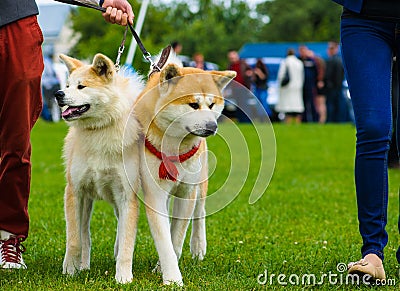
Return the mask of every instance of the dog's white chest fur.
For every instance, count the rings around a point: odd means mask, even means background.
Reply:
[[[114,204],[117,197],[121,199],[121,193],[125,193],[129,192],[129,179],[135,180],[137,173],[137,168],[125,167],[124,162],[128,164],[137,163],[137,161],[131,161],[132,157],[137,157],[138,151],[136,144],[124,147],[124,153],[122,150],[122,145],[121,141],[113,145],[111,139],[96,139],[90,138],[89,141],[83,140],[82,144],[79,145],[70,150],[74,152],[70,160],[71,163],[70,168],[71,182],[75,190],[78,195],[97,200],[104,200]],[[105,151],[103,150],[113,148],[118,149],[118,146],[121,149],[114,151]],[[70,133],[73,134],[79,134],[79,131]],[[105,143],[109,143],[106,147]],[[70,154],[66,151],[66,155]]]
[[[124,177],[121,172],[121,167],[117,167],[104,169],[98,169],[91,167],[87,167],[84,169],[80,168],[75,174],[73,170],[71,173],[72,182],[75,188],[78,195],[84,195],[92,199],[101,200],[105,200],[113,204],[115,197],[115,193],[123,193],[125,186],[123,181]]]

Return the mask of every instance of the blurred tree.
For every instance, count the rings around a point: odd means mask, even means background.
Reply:
[[[311,41],[320,41],[339,40],[339,32],[341,8],[331,1],[311,0],[298,0],[294,1],[282,0],[274,0],[272,1],[266,1],[257,5],[257,13],[261,19],[269,19],[269,23],[264,25],[258,33],[257,38],[264,41],[296,41],[300,42]]]
[[[165,42],[169,42],[173,40],[179,40],[183,45],[183,49],[182,54],[191,56],[196,52],[200,52],[204,55],[206,60],[219,64],[221,68],[225,68],[227,64],[226,57],[226,53],[230,48],[239,50],[244,43],[252,41],[256,41],[255,35],[249,32],[249,27],[253,27],[259,22],[249,17],[251,11],[245,1],[232,0],[228,1],[193,0],[185,3],[178,3],[170,8],[168,18],[164,20],[172,26],[172,30],[170,34],[166,34],[163,38]]]

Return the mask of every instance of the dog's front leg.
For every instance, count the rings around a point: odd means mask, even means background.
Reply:
[[[178,266],[178,260],[174,250],[171,238],[170,227],[167,203],[169,194],[165,192],[161,193],[158,191],[145,191],[145,197],[146,213],[151,231],[159,257],[160,266],[163,278],[163,283],[167,285],[172,284],[183,285],[182,276]]]
[[[190,250],[193,258],[196,258],[200,260],[203,260],[206,253],[206,230],[205,219],[206,213],[205,206],[208,182],[206,181],[200,184],[200,197],[197,198],[196,204],[193,216],[192,225],[192,230],[190,244]]]
[[[116,255],[116,273],[115,278],[117,282],[122,284],[129,283],[133,280],[132,267],[133,254],[137,227],[139,208],[138,200],[135,193],[132,194],[132,199],[127,201],[120,201],[118,204],[118,210],[116,211],[118,214],[118,223],[116,247],[115,253]]]
[[[63,274],[67,274],[72,275],[80,268],[81,262],[81,246],[80,227],[80,223],[81,201],[73,192],[72,186],[68,183],[65,190],[64,202],[65,204],[66,230],[66,251],[63,264]]]
[[[117,228],[116,237],[114,245],[114,259],[116,260],[118,256],[119,241],[118,236],[118,226]],[[114,213],[117,219],[117,222],[119,222],[119,215],[118,208],[116,205],[114,208]]]
[[[189,191],[189,195],[178,195],[174,198],[173,211],[173,215],[171,225],[171,234],[174,250],[179,261],[182,251],[183,244],[185,239],[188,226],[192,217],[196,202],[197,192],[198,190],[196,186],[191,189],[184,189]]]
[[[82,202],[81,207],[79,210],[81,219],[80,223],[81,241],[82,246],[81,261],[81,265],[80,270],[86,270],[90,269],[90,253],[91,249],[90,226],[90,221],[93,208],[93,200],[88,198],[82,198]]]

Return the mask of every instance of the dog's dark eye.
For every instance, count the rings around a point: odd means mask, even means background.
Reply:
[[[212,109],[215,104],[216,103],[212,103],[209,105],[209,109]]]
[[[86,87],[86,86],[80,84],[76,87],[80,90]]]
[[[197,103],[189,103],[189,106],[196,110],[200,108],[199,104]]]

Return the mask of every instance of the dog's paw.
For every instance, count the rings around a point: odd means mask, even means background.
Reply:
[[[202,261],[204,259],[205,253],[201,252],[200,252],[196,254],[192,254],[192,259]]]
[[[161,268],[160,261],[158,261],[156,266],[153,270],[153,273],[162,273],[163,283],[165,285],[172,285],[183,286],[183,282],[181,273],[178,267],[176,269],[174,268],[167,269],[166,271],[162,272]]]
[[[90,268],[90,263],[82,263],[80,267],[80,271],[83,271],[91,269]]]
[[[168,276],[163,276],[163,284],[166,285],[175,285],[181,287],[185,284],[183,284],[182,276],[176,276],[176,278],[165,278]]]
[[[117,273],[115,276],[115,278],[117,282],[117,283],[122,284],[127,284],[132,282],[133,278],[133,277],[132,273],[128,274],[121,274]]]
[[[162,273],[161,268],[160,262],[159,260],[154,268],[153,267],[152,273],[157,273],[161,274]]]
[[[63,274],[69,275],[73,275],[78,272],[80,268],[78,263],[77,262],[75,263],[71,260],[72,261],[67,260],[69,261],[65,260],[63,264]]]
[[[191,242],[190,249],[192,256],[193,259],[203,260],[205,256],[206,252],[206,241],[202,240],[192,240]]]
[[[132,268],[132,264],[122,264],[119,260],[116,265],[116,273],[115,278],[118,284],[124,284],[131,283],[133,279]]]

